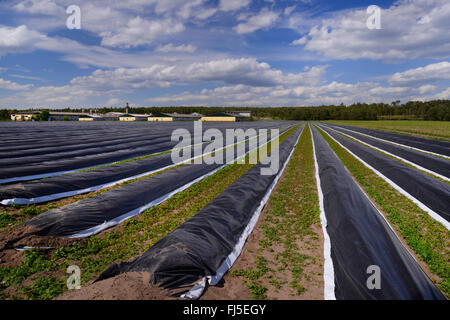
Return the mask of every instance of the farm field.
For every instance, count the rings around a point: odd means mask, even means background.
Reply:
[[[450,142],[444,140],[450,136],[448,124],[437,122],[428,127],[422,123],[395,121],[364,122],[344,121],[318,122],[273,121],[203,124],[202,132],[196,132],[193,123],[0,123],[0,132],[3,142],[0,151],[0,299],[339,299],[447,299],[450,295],[450,185]],[[173,130],[182,128],[189,134],[189,145],[200,147],[199,163],[173,162],[171,151],[179,143],[170,139]],[[245,137],[246,143],[225,143],[223,152],[201,139],[209,128],[221,134],[236,128],[256,130]],[[271,165],[272,156],[259,151],[266,145],[269,151],[279,139],[277,166],[267,175],[260,174]],[[69,266],[79,268],[81,289],[70,289],[67,284]],[[373,271],[380,270],[380,287],[369,279]],[[233,151],[233,161],[210,162],[212,158],[224,160],[227,151]],[[280,135],[266,134],[259,129],[279,129]]]
[[[331,123],[353,126],[390,132],[403,134],[407,134],[420,137],[448,141],[450,140],[450,123],[447,121],[429,121],[407,120],[389,120],[367,121],[357,121],[345,120],[343,121],[333,120],[331,121],[325,121]]]

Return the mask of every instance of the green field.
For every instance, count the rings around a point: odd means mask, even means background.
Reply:
[[[419,121],[397,120],[367,121],[335,120],[330,121],[325,121],[332,123],[360,127],[403,134],[407,134],[416,136],[426,138],[450,141],[450,121]]]

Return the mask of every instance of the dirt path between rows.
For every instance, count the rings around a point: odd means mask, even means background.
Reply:
[[[276,186],[253,231],[248,238],[241,254],[231,269],[224,277],[223,282],[220,286],[209,287],[201,299],[212,300],[230,299],[235,300],[245,299],[310,300],[323,299],[323,266],[324,262],[323,253],[323,235],[318,214],[318,202],[314,172],[311,138],[308,127],[306,127],[288,166]]]

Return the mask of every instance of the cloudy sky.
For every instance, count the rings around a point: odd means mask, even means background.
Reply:
[[[125,0],[1,0],[0,5],[0,108],[122,106],[128,101],[133,106],[207,105],[213,106],[284,106],[334,104],[360,102],[384,102],[416,100],[450,99],[450,0],[339,0]],[[68,29],[66,9],[71,5],[80,7],[81,29]],[[381,29],[369,29],[366,23],[371,14],[366,11],[371,4],[380,7]]]

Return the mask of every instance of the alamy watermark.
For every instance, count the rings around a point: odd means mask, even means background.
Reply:
[[[75,265],[71,265],[67,268],[66,273],[71,274],[67,280],[66,284],[68,289],[71,290],[77,289],[81,289],[81,271],[79,267]]]
[[[231,163],[235,161],[239,164],[245,164],[248,159],[248,164],[257,164],[259,155],[260,163],[268,166],[260,168],[260,175],[272,175],[277,173],[279,169],[279,129],[270,129],[270,141],[268,140],[269,133],[267,129],[260,129],[248,128],[247,130],[239,129],[225,129],[225,138],[221,130],[214,128],[207,129],[204,133],[202,127],[202,122],[194,122],[194,137],[189,130],[182,128],[177,129],[172,132],[171,140],[179,143],[171,150],[171,159],[174,164],[190,162],[196,164],[220,164]],[[267,147],[270,142],[270,155]]]
[[[369,290],[380,289],[381,289],[381,270],[379,266],[377,265],[371,265],[367,267],[366,272],[368,274],[370,274],[366,282],[366,285]]]
[[[71,30],[76,29],[81,29],[81,10],[79,6],[75,5],[71,5],[66,9],[66,13],[70,15],[66,20],[66,24],[67,28]]]
[[[381,29],[381,8],[376,5],[372,5],[368,7],[366,11],[369,16],[366,21],[366,25],[368,29],[372,30],[377,29]]]

